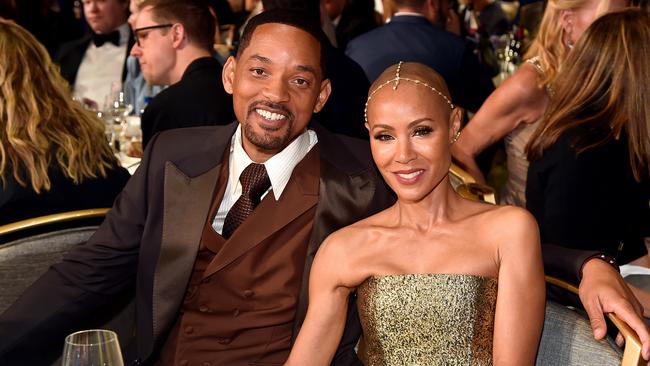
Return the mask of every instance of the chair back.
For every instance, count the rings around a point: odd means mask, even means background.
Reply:
[[[0,244],[0,289],[0,313],[4,312],[21,294],[53,264],[59,262],[68,251],[75,246],[86,242],[96,230],[96,225],[83,227],[66,229],[16,240],[8,243]]]
[[[454,163],[452,163],[449,170],[449,176],[450,182],[455,191],[462,197],[472,200],[496,204],[496,198],[494,189],[486,185],[477,183],[475,179],[467,172]]]
[[[564,306],[548,299],[546,306],[546,311],[543,331],[536,360],[536,366],[557,365],[580,366],[603,365],[630,366],[645,365],[641,356],[641,345],[637,336],[629,327],[613,314],[608,314],[608,317],[625,338],[625,349],[621,350],[609,336],[599,342],[594,339],[592,329],[587,314],[582,310]],[[578,288],[568,283],[553,277],[546,276],[547,284],[554,286],[573,294],[578,294]]]
[[[69,250],[88,241],[97,229],[99,223],[110,209],[103,208],[68,212],[34,218],[6,225],[0,226],[0,295],[0,313],[2,313],[17,300],[24,291],[54,264],[60,262]],[[117,298],[114,304],[110,304],[110,313],[102,318],[100,328],[116,331],[123,347],[129,344],[134,336],[135,314],[135,307],[132,297]],[[53,355],[39,355],[33,361],[39,364],[50,364]],[[56,360],[52,365],[60,365],[60,361]]]

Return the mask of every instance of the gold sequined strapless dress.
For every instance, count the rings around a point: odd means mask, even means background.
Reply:
[[[360,347],[359,355],[365,366],[422,365],[492,365],[492,343],[497,290],[497,282],[494,278],[457,274],[411,274],[370,277],[357,288],[357,304],[363,330],[363,343]]]

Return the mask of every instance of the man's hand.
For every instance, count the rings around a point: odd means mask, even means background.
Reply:
[[[636,332],[642,344],[642,355],[645,360],[650,359],[650,334],[642,319],[643,309],[619,273],[609,264],[599,259],[591,259],[583,266],[583,276],[579,288],[579,295],[583,305],[589,317],[594,335],[598,341],[606,335],[606,325],[603,313],[614,313]]]

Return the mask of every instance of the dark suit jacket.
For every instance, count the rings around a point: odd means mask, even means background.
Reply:
[[[141,123],[144,147],[149,142],[155,133],[174,128],[229,124],[235,119],[231,95],[225,92],[222,82],[222,67],[217,60],[211,57],[198,58],[188,65],[180,81],[168,87],[153,98],[142,115]]]
[[[340,16],[338,24],[336,26],[335,30],[338,47],[344,50],[349,41],[360,35],[372,30],[378,27],[377,14],[374,10],[374,0],[349,0]]]
[[[106,178],[87,179],[79,184],[75,184],[64,175],[57,163],[53,162],[49,168],[48,173],[51,183],[51,190],[37,194],[29,185],[25,187],[18,184],[10,173],[7,177],[5,184],[0,183],[0,225],[35,217],[61,212],[92,208],[111,207],[115,198],[125,185],[130,176],[124,168],[119,167],[109,170]],[[11,172],[11,167],[8,167],[7,172]]]
[[[580,128],[562,135],[555,144],[545,151],[543,157],[530,163],[526,188],[527,207],[538,221],[542,242],[553,243],[575,249],[603,251],[616,258],[622,264],[647,254],[643,238],[650,235],[650,187],[647,181],[642,184],[635,181],[630,168],[627,140],[623,134],[619,140],[611,140],[605,144],[576,155],[576,151],[572,146],[575,136],[588,136],[596,132]]]
[[[135,280],[136,288],[137,331],[135,353],[129,359],[148,360],[165,340],[178,312],[194,262],[202,232],[208,213],[212,195],[220,170],[223,153],[229,146],[236,124],[227,126],[205,127],[173,130],[157,135],[148,146],[140,167],[120,195],[105,221],[88,243],[73,250],[62,263],[57,264],[42,277],[11,307],[0,318],[0,363],[21,360],[35,352],[30,348],[50,345],[60,352],[64,335],[76,329],[83,329],[96,307],[128,288]],[[316,126],[321,154],[317,207],[308,247],[302,289],[296,313],[295,327],[296,333],[306,314],[308,277],[313,258],[320,244],[331,232],[368,216],[388,206],[392,199],[372,164],[367,144],[357,140],[331,134]],[[358,361],[353,351],[360,329],[355,306],[350,306],[349,320],[334,364],[347,365]]]
[[[326,77],[330,80],[332,88],[331,94],[322,110],[314,115],[314,119],[319,121],[323,126],[332,132],[362,139],[368,140],[368,132],[364,124],[364,110],[370,84],[362,68],[340,50],[328,43],[326,67]]]
[[[62,44],[54,59],[60,67],[61,74],[73,87],[76,80],[78,70],[88,47],[92,39],[92,34],[89,34],[80,39]],[[131,49],[134,43],[134,39],[131,33],[126,49],[126,52],[122,74],[121,80],[124,81],[127,73],[126,62]]]
[[[489,76],[480,65],[470,45],[458,36],[435,27],[425,18],[420,16],[403,15],[393,17],[389,23],[354,39],[347,45],[346,54],[362,66],[371,84],[389,66],[402,61],[419,62],[427,65],[437,71],[446,81],[454,103],[472,111],[477,111],[488,96],[494,90],[494,86]]]

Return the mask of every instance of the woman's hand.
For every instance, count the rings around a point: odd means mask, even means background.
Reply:
[[[579,296],[590,320],[595,339],[600,340],[606,335],[607,326],[604,317],[604,313],[614,313],[636,332],[642,344],[642,355],[645,360],[650,360],[650,334],[642,318],[644,312],[643,308],[631,290],[617,271],[609,264],[599,259],[591,259],[583,266],[583,276],[579,288]]]

